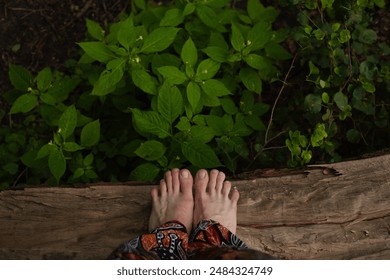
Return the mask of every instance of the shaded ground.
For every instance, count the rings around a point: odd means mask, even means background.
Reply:
[[[8,74],[8,66],[10,63],[23,65],[29,69],[34,73],[47,66],[53,67],[59,69],[65,60],[75,55],[78,50],[74,43],[83,39],[85,32],[85,19],[88,18],[95,20],[103,24],[111,22],[123,11],[128,9],[131,1],[120,0],[11,0],[0,0],[0,79],[0,91],[9,89]]]

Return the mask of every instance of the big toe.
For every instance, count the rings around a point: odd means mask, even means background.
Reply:
[[[180,178],[179,176],[180,184],[180,189],[183,194],[191,195],[192,197],[192,193],[193,179],[191,173],[186,169],[184,169],[180,171]]]
[[[195,188],[195,192],[198,194],[205,193],[209,180],[207,171],[203,169],[202,169],[198,171],[195,178],[195,182],[194,184]]]

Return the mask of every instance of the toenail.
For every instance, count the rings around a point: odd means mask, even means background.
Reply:
[[[181,176],[184,178],[188,178],[189,175],[187,170],[183,170],[181,173]]]
[[[201,170],[202,171],[199,171],[198,175],[200,176],[198,177],[202,179],[205,178],[206,174],[206,171],[205,170]]]
[[[238,190],[236,186],[233,186],[233,190],[235,191],[239,191]]]

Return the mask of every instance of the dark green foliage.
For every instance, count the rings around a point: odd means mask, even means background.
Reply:
[[[68,61],[68,75],[46,68],[34,76],[22,66],[10,65],[9,78],[15,89],[4,95],[10,106],[9,125],[0,128],[0,140],[2,189],[19,182],[31,184],[46,183],[50,184],[87,182],[99,180],[112,181],[141,180],[153,181],[165,171],[176,167],[203,168],[223,168],[233,173],[255,167],[274,166],[287,163],[291,166],[305,165],[314,159],[338,160],[340,143],[347,142],[355,145],[380,140],[368,137],[372,132],[389,130],[389,63],[382,58],[390,53],[387,43],[378,43],[378,36],[370,25],[372,8],[385,6],[381,1],[347,1],[342,6],[334,1],[316,1],[282,0],[267,8],[257,0],[247,0],[247,9],[232,8],[230,0],[188,1],[175,0],[165,5],[157,5],[150,1],[138,0],[133,2],[132,12],[104,28],[92,20],[86,22],[88,32],[86,41],[78,43],[83,53],[78,61]],[[300,87],[283,86],[282,81],[289,83],[287,71],[293,56],[285,47],[287,40],[297,46],[293,69],[302,80]],[[284,12],[298,14],[298,22],[283,29],[274,29],[281,6]],[[4,123],[6,112],[0,110],[0,118]]]

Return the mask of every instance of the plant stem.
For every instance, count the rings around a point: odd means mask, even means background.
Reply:
[[[295,54],[288,71],[283,81],[283,82],[282,86],[274,103],[271,111],[270,120],[269,120],[265,135],[264,144],[264,148],[269,142],[268,136],[270,129],[271,125],[273,121],[274,114],[276,106],[277,103],[281,95],[284,90],[287,83],[287,80],[289,76],[292,69],[293,69],[297,54]],[[273,140],[274,138],[270,139]]]

